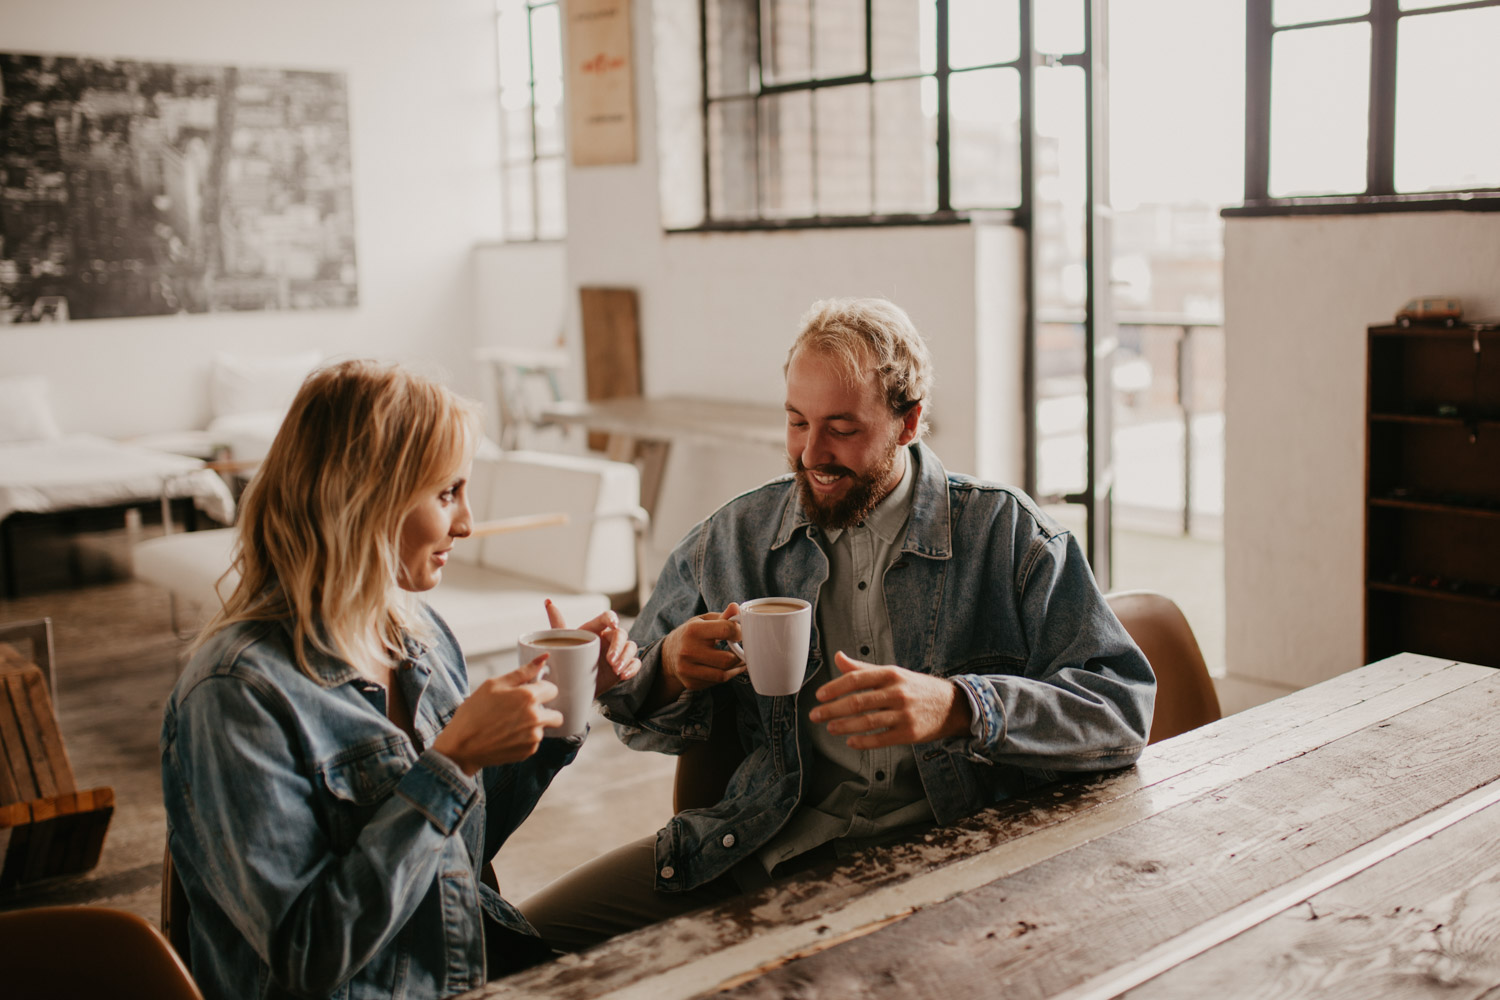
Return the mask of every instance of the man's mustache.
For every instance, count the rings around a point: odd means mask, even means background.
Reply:
[[[798,457],[795,462],[795,471],[800,474],[810,472],[825,476],[834,475],[841,475],[854,476],[853,470],[838,465],[822,465],[814,467],[806,467]]]

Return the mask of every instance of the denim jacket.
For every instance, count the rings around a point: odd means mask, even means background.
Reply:
[[[1078,544],[1017,490],[945,472],[935,455],[919,442],[908,453],[919,466],[905,543],[883,578],[898,666],[955,680],[979,709],[971,734],[915,746],[920,777],[938,824],[951,822],[1067,771],[1105,770],[1132,764],[1145,747],[1156,693],[1152,669],[1103,599]],[[632,635],[642,646],[643,669],[600,699],[624,742],[637,749],[676,753],[708,737],[719,704],[730,702],[746,758],[733,775],[720,804],[676,815],[656,837],[657,889],[671,892],[693,888],[719,876],[767,843],[791,816],[803,791],[802,763],[810,749],[799,740],[797,697],[813,697],[807,682],[822,664],[815,602],[830,569],[791,476],[784,476],[733,500],[690,531],[670,556]],[[661,666],[661,639],[692,616],[765,595],[797,597],[815,604],[803,690],[796,696],[759,697],[744,674],[704,691],[688,692],[649,716],[642,709]]]
[[[190,902],[190,965],[206,997],[440,997],[476,988],[487,980],[482,911],[514,932],[535,934],[517,910],[479,880],[480,871],[529,812],[558,769],[573,759],[582,740],[546,739],[531,759],[481,771],[482,781],[469,780],[450,762],[426,748],[452,717],[468,690],[465,663],[447,626],[429,609],[433,646],[408,637],[406,669],[396,671],[411,710],[420,748],[386,717],[384,690],[361,679],[349,664],[312,652],[317,681],[296,667],[289,626],[283,622],[240,623],[221,631],[196,653],[167,703],[161,737],[162,775],[171,853]]]

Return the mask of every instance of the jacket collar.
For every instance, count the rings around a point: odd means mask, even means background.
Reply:
[[[918,441],[908,446],[908,460],[916,463],[911,510],[902,551],[933,558],[947,559],[952,557],[950,500],[946,473],[939,459],[924,443]],[[812,527],[813,523],[801,502],[800,493],[793,477],[787,477],[789,487],[783,505],[780,529],[771,546],[773,550],[786,545],[798,530]]]
[[[306,647],[307,660],[316,681],[322,688],[332,688],[361,679],[359,672],[346,661],[323,651],[309,642]],[[409,632],[405,632],[402,637],[405,650],[405,662],[415,664],[423,662],[429,648]],[[289,653],[294,641],[292,621],[288,618],[279,622],[285,633]]]

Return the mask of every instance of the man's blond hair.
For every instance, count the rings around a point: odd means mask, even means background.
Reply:
[[[903,417],[916,405],[924,407],[917,431],[918,439],[929,430],[928,417],[933,379],[932,364],[928,348],[906,312],[888,300],[877,298],[837,298],[816,301],[802,319],[802,329],[789,351],[784,369],[785,375],[793,358],[802,350],[814,351],[832,359],[841,369],[848,384],[859,385],[874,379],[894,416]]]

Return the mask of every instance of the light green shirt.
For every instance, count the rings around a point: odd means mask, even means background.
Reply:
[[[780,863],[835,839],[878,837],[914,823],[934,821],[919,775],[912,745],[862,751],[849,748],[846,735],[829,734],[826,723],[814,723],[807,716],[818,703],[815,690],[841,674],[834,662],[835,651],[879,666],[895,663],[894,642],[884,595],[883,577],[904,543],[915,478],[914,457],[904,450],[906,469],[899,483],[861,523],[848,529],[823,531],[821,544],[830,562],[830,575],[819,592],[817,617],[822,653],[822,667],[797,695],[801,745],[809,747],[801,802],[783,829],[756,855],[768,874]]]

